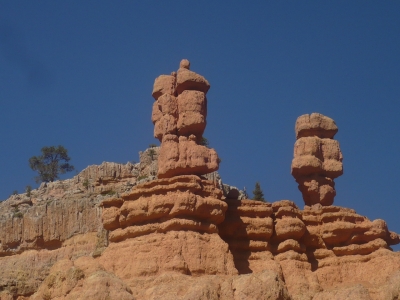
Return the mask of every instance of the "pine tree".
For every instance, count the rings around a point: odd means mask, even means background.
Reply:
[[[67,162],[71,159],[68,155],[68,151],[63,146],[59,145],[58,147],[52,146],[48,147],[44,147],[41,149],[42,155],[38,156],[34,156],[29,159],[29,163],[32,170],[36,171],[40,174],[35,179],[37,183],[42,182],[52,182],[57,179],[58,179],[60,174],[64,174],[74,170],[74,166],[71,165]]]
[[[255,187],[255,189],[253,191],[253,200],[265,201],[263,192],[262,191],[260,187],[260,186],[259,182],[256,182]]]

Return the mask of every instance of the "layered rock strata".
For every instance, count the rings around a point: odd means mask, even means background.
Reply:
[[[135,187],[131,192],[123,194],[121,198],[113,198],[103,201],[103,222],[104,228],[110,231],[109,238],[111,245],[103,254],[102,259],[108,261],[107,257],[119,252],[120,259],[110,260],[110,264],[105,264],[111,269],[124,265],[125,272],[129,267],[131,276],[155,275],[165,271],[172,270],[186,274],[237,274],[232,258],[227,245],[219,238],[217,225],[223,221],[228,205],[222,200],[223,194],[221,190],[215,187],[214,183],[194,175],[183,175],[165,179],[158,179]],[[124,257],[129,256],[132,246],[137,254],[127,262]]]
[[[387,249],[392,245],[400,243],[399,235],[388,230],[386,222],[379,219],[371,221],[367,218],[358,214],[352,209],[335,206],[324,207],[320,206],[308,207],[307,205],[302,213],[302,218],[307,227],[307,231],[302,240],[306,246],[310,257],[314,260],[321,260],[331,257],[337,257],[355,255],[367,255],[379,249]]]
[[[313,205],[319,203],[323,205],[332,205],[336,194],[335,185],[333,179],[343,174],[343,168],[342,163],[343,157],[338,142],[332,138],[337,133],[338,129],[334,121],[330,118],[318,113],[313,113],[310,115],[302,115],[297,119],[295,128],[297,140],[294,147],[294,156],[291,171],[293,176],[298,184],[306,205]]]
[[[110,241],[120,241],[130,237],[134,237],[153,232],[163,232],[164,227],[166,231],[171,226],[176,226],[185,229],[195,229],[200,231],[213,233],[217,231],[216,224],[222,223],[227,206],[225,202],[221,201],[222,195],[222,191],[216,188],[211,182],[194,175],[184,175],[166,179],[160,179],[145,183],[136,187],[129,193],[122,194],[121,198],[110,198],[103,201],[102,205],[105,209],[103,212],[103,224],[105,229],[110,230]],[[197,218],[199,222],[192,220]]]
[[[228,206],[224,221],[218,226],[220,235],[228,245],[234,259],[235,266],[240,274],[257,273],[267,270],[273,271],[285,282],[292,299],[324,299],[324,295],[347,294],[339,286],[343,285],[353,293],[356,300],[359,293],[363,293],[371,299],[393,299],[380,297],[395,292],[396,288],[392,285],[386,286],[389,276],[396,277],[400,267],[400,255],[391,251],[390,246],[400,243],[399,235],[388,230],[386,223],[382,220],[371,221],[365,217],[356,214],[354,210],[335,206],[316,205],[300,210],[292,201],[282,200],[271,204],[250,200],[226,200]],[[361,282],[360,288],[354,288]],[[331,291],[335,286],[337,290]]]
[[[274,232],[273,210],[271,204],[259,201],[247,200],[237,200],[227,199],[228,209],[226,212],[224,221],[218,226],[220,235],[229,246],[229,248],[233,255],[235,266],[240,274],[259,272],[265,269],[271,269],[265,265],[274,265],[273,256],[271,252],[271,237]],[[278,268],[275,264],[275,269]]]
[[[207,101],[206,94],[210,87],[208,81],[202,76],[190,70],[190,64],[188,60],[182,60],[178,71],[174,72],[170,75],[160,75],[155,81],[152,94],[155,99],[152,112],[152,119],[154,126],[154,136],[161,141],[161,145],[158,163],[158,178],[167,178],[179,175],[203,175],[217,170],[219,165],[219,159],[215,150],[201,145],[202,137],[206,126],[207,106]]]
[[[301,212],[293,202],[288,200],[282,200],[271,204],[274,211],[274,234],[272,237],[273,250],[277,260],[294,259],[302,261],[306,261],[307,259],[305,255],[306,248],[301,239],[306,231],[306,226],[303,221]]]

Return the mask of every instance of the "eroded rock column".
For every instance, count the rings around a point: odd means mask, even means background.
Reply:
[[[299,189],[302,193],[305,204],[309,206],[314,205],[319,203],[324,206],[332,205],[336,194],[335,188],[334,179],[343,174],[343,167],[342,163],[343,157],[339,146],[339,142],[333,139],[338,130],[334,120],[319,113],[313,113],[310,115],[306,114],[301,116],[297,119],[295,128],[297,140],[294,147],[294,158],[292,162],[291,171],[294,178],[299,185]]]
[[[218,170],[219,164],[219,159],[215,150],[201,145],[202,136],[206,127],[207,105],[207,101],[206,94],[210,87],[208,81],[202,76],[190,70],[190,62],[185,59],[181,61],[179,70],[168,75],[160,75],[155,81],[152,94],[156,101],[153,106],[152,119],[154,126],[154,136],[161,141],[161,145],[158,163],[158,178],[168,178],[181,175],[203,175]]]
[[[224,200],[223,193],[215,183],[200,176],[218,169],[219,160],[216,151],[200,145],[206,125],[207,103],[206,94],[210,86],[205,78],[189,70],[189,61],[182,60],[178,71],[168,75],[161,75],[155,81],[152,94],[155,99],[152,114],[152,120],[154,124],[154,136],[161,141],[158,157],[158,179],[134,186],[132,190],[123,194],[117,198],[111,198],[104,201],[102,219],[104,228],[109,231],[109,246],[100,259],[107,270],[116,270],[117,275],[135,285],[134,281],[147,276],[155,276],[167,271],[189,275],[215,274],[232,275],[238,273],[228,246],[218,234],[218,225],[223,222],[228,205]]]

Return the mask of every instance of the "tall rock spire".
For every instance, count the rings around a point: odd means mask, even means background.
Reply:
[[[324,206],[332,205],[336,194],[333,179],[343,174],[343,167],[342,163],[343,157],[339,146],[339,142],[333,139],[338,130],[334,120],[319,113],[313,113],[310,115],[306,114],[299,117],[296,122],[295,128],[297,140],[294,147],[294,157],[292,162],[291,171],[294,178],[299,185],[299,189],[302,193],[305,204],[310,206],[319,203]]]
[[[167,178],[180,175],[203,175],[217,170],[219,166],[219,159],[215,149],[210,149],[200,144],[206,127],[207,103],[206,94],[210,87],[208,81],[202,76],[190,70],[190,62],[184,58],[180,63],[179,70],[168,75],[162,75],[155,79],[152,96],[157,100],[153,103],[152,120],[154,127],[154,136],[161,141],[161,145],[158,164],[158,178]]]

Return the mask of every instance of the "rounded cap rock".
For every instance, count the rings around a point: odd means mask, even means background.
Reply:
[[[319,113],[313,113],[310,115],[306,114],[299,117],[296,122],[295,130],[296,134],[296,138],[298,139],[302,137],[313,136],[317,136],[321,138],[328,138],[332,139],[339,129],[336,125],[334,120],[330,118]]]
[[[185,59],[182,59],[180,63],[180,68],[188,69],[189,71],[190,67],[190,63],[189,60]]]

